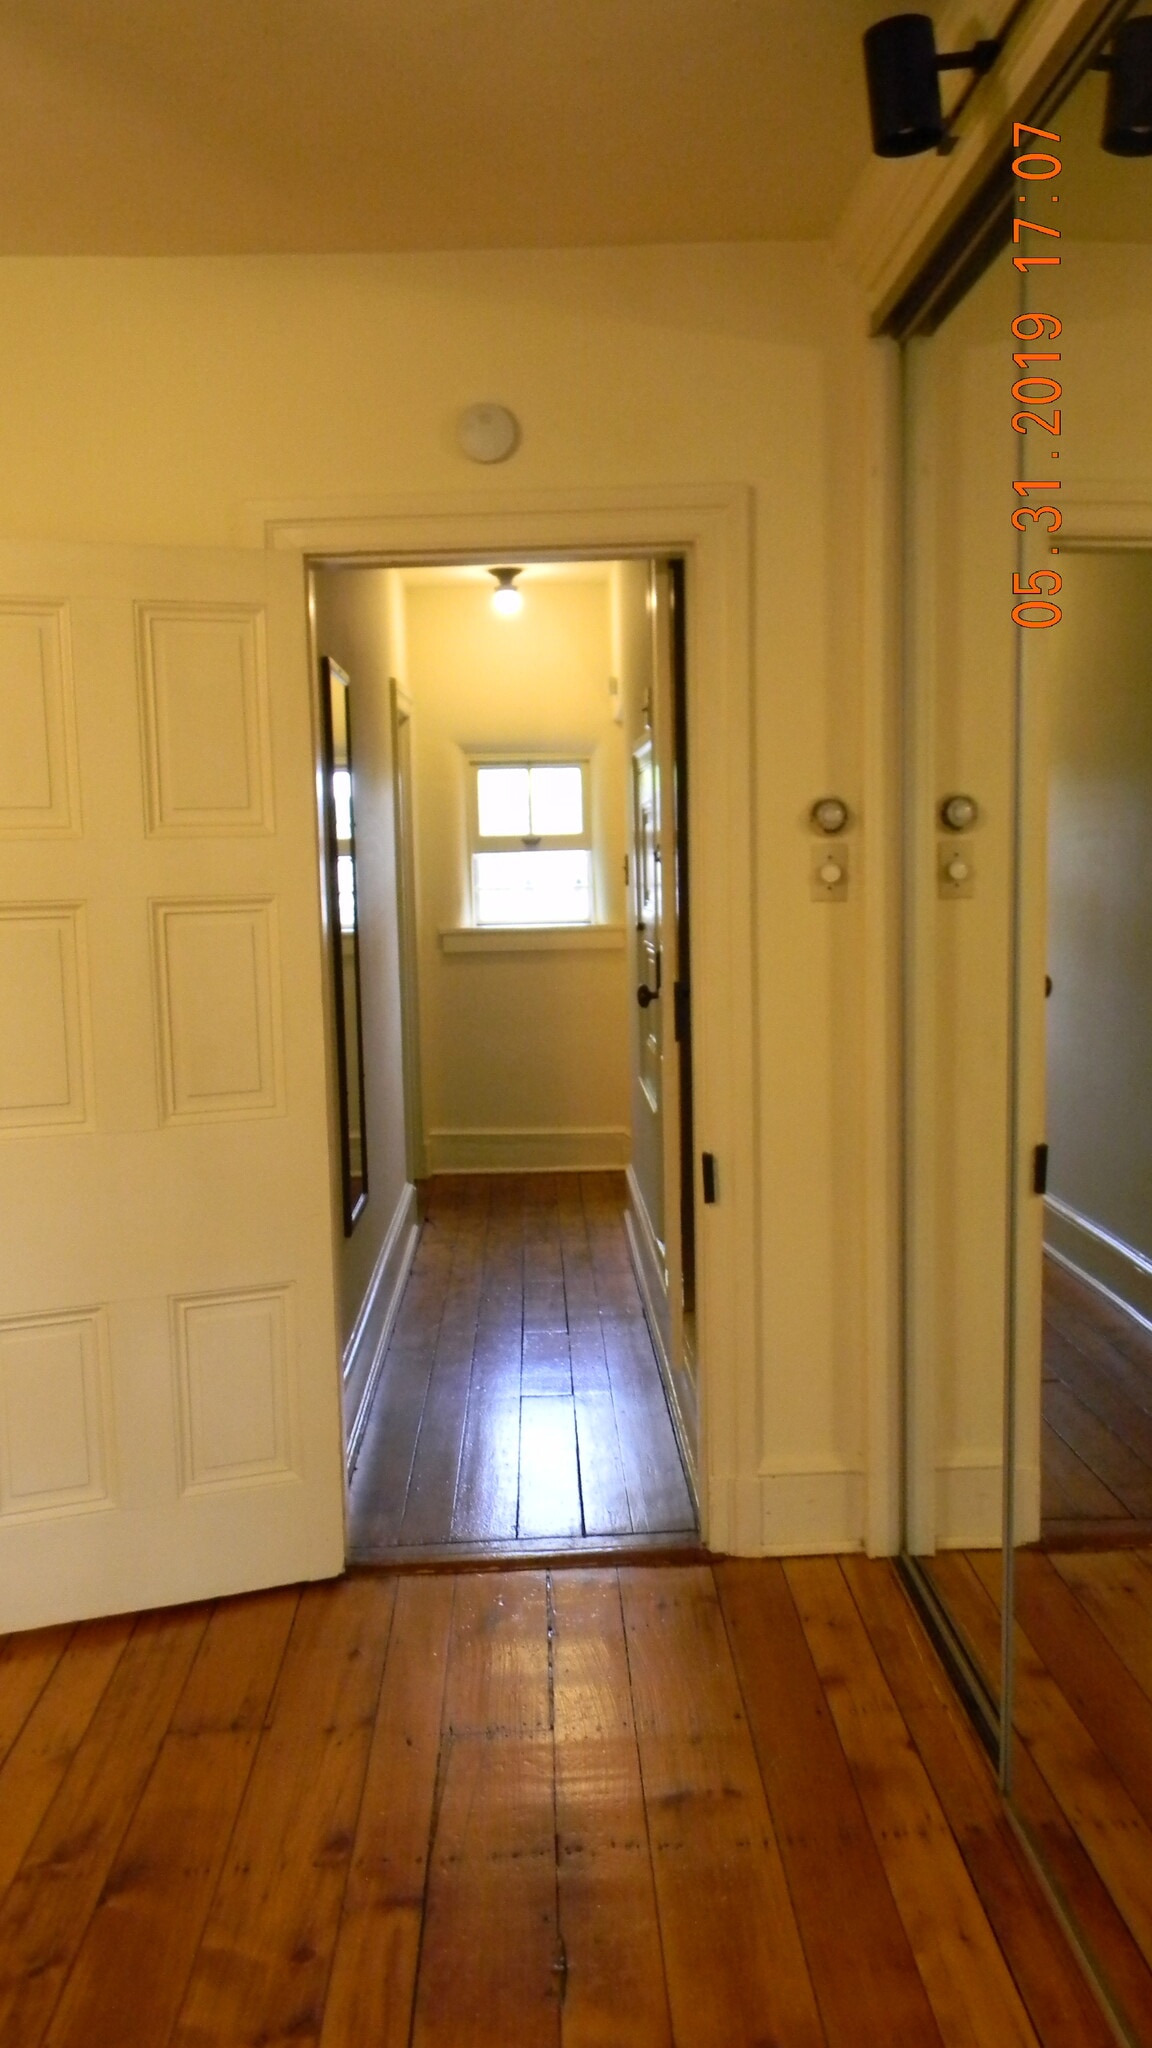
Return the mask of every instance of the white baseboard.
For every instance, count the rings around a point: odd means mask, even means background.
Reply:
[[[698,1433],[697,1409],[692,1378],[672,1356],[666,1268],[661,1246],[656,1238],[633,1167],[629,1164],[626,1170],[628,1200],[624,1220],[632,1261],[657,1359],[682,1460],[695,1506],[700,1514],[696,1449]]]
[[[760,1474],[760,1522],[762,1555],[812,1555],[863,1551],[865,1542],[866,1475],[859,1469],[840,1468]]]
[[[630,1131],[625,1127],[594,1127],[435,1129],[426,1132],[426,1169],[433,1175],[460,1172],[570,1171],[619,1170],[627,1165],[631,1148]]]
[[[346,1438],[346,1471],[350,1476],[359,1450],[400,1301],[416,1251],[420,1235],[416,1189],[409,1182],[402,1191],[384,1239],[353,1331],[343,1354],[343,1376]]]
[[[938,1549],[1001,1548],[1003,1532],[1003,1467],[997,1459],[937,1467],[936,1542]],[[1015,1538],[1017,1545],[1038,1540],[1040,1533],[1040,1470],[1038,1464],[1017,1467],[1015,1514]]]
[[[1051,1194],[1045,1198],[1044,1246],[1047,1253],[1146,1325],[1152,1328],[1152,1259]]]

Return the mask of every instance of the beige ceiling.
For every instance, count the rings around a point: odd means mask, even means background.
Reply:
[[[132,254],[382,250],[820,237],[828,234],[869,153],[859,35],[887,0],[0,0],[0,252]]]

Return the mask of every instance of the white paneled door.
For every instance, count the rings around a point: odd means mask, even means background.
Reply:
[[[0,1631],[337,1573],[343,1565],[343,1494],[327,1121],[313,745],[302,562],[256,552],[0,547]]]

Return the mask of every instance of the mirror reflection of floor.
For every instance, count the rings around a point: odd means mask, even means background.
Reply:
[[[1152,1548],[1051,1553],[1024,1549],[1017,1554],[1014,1805],[1026,1821],[1084,1940],[1127,2017],[1132,2040],[1152,2041]],[[974,1552],[955,1561],[957,1578],[966,1578],[965,1616],[987,1645],[1000,1639],[999,1557]]]
[[[1152,1332],[1051,1258],[1045,1260],[1043,1382],[1042,1527],[1045,1546],[1061,1549],[1082,1544],[1152,1544]]]
[[[426,1185],[423,1234],[392,1337],[350,1488],[350,1557],[357,1562],[394,1561],[406,1554],[528,1551],[692,1543],[697,1540],[694,1512],[631,1262],[623,1222],[624,1174],[606,1173],[443,1176]]]

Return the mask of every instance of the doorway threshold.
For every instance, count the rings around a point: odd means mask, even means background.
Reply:
[[[349,1550],[349,1570],[429,1571],[592,1568],[634,1563],[648,1566],[666,1564],[713,1564],[717,1556],[702,1544],[697,1533],[664,1533],[613,1536],[457,1543],[419,1546],[407,1545]]]

